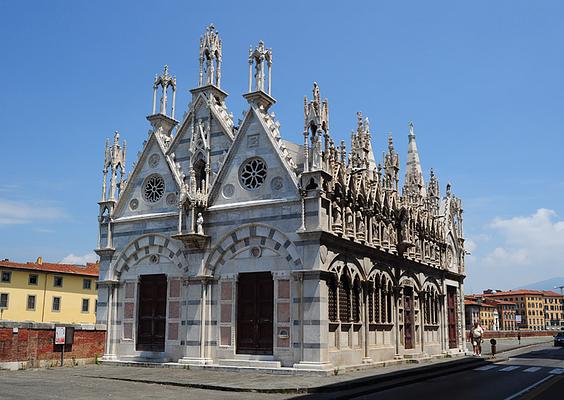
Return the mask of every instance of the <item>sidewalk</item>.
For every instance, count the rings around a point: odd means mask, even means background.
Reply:
[[[212,390],[246,392],[273,393],[324,393],[345,390],[363,385],[378,385],[389,387],[419,381],[437,376],[477,367],[488,363],[489,348],[484,347],[484,358],[464,357],[453,359],[446,358],[429,361],[424,364],[406,364],[348,372],[330,376],[314,376],[278,375],[236,370],[161,368],[129,367],[105,365],[94,365],[78,368],[61,370],[73,371],[73,376],[134,382],[150,383]],[[499,353],[517,348],[524,350],[528,348],[545,346],[552,339],[548,337],[521,340],[521,347],[515,339],[498,339],[498,362],[504,360],[504,355]]]

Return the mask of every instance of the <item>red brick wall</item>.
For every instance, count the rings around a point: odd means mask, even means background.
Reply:
[[[41,360],[60,360],[61,352],[61,345],[54,345],[54,329],[23,328],[19,328],[17,333],[12,332],[14,328],[0,327],[0,362],[22,362],[26,361],[32,365]],[[74,341],[72,345],[66,345],[64,356],[66,360],[74,359],[83,359],[99,357],[103,354],[104,350],[105,331],[99,330],[83,330],[75,329],[74,334]]]
[[[490,331],[486,330],[484,333],[484,339],[496,338],[517,338],[517,331]],[[556,333],[556,331],[520,331],[521,338],[529,337],[548,336],[554,336]]]

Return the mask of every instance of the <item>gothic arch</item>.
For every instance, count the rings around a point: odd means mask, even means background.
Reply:
[[[442,287],[442,286],[435,278],[431,277],[427,277],[423,283],[422,287],[424,291],[425,290],[430,287],[430,288],[434,288],[437,292],[439,294],[443,294]]]
[[[404,271],[401,275],[398,281],[398,286],[404,286],[406,281],[407,282],[413,282],[414,290],[418,292],[422,291],[422,287],[421,283],[417,277],[414,273],[408,271]]]
[[[297,249],[294,243],[284,234],[274,227],[264,224],[247,224],[240,226],[224,235],[213,248],[204,265],[204,275],[213,275],[218,265],[222,265],[227,261],[234,257],[242,251],[253,246],[257,246],[271,249],[281,256],[286,258],[291,269],[302,269],[303,265]]]
[[[140,261],[151,255],[156,255],[167,258],[180,270],[187,271],[188,267],[181,248],[179,244],[174,240],[158,234],[147,234],[139,237],[129,243],[119,255],[111,271],[111,277],[119,280],[122,272],[127,271],[133,266],[137,265]]]
[[[367,278],[364,270],[360,264],[355,258],[349,257],[340,254],[333,258],[333,259],[329,265],[328,271],[338,273],[336,274],[340,275],[344,267],[350,270],[349,271],[353,280],[357,276],[363,281]]]
[[[374,276],[375,276],[380,279],[385,276],[388,281],[390,281],[395,287],[396,285],[396,280],[393,271],[386,265],[381,265],[373,264],[368,274],[368,280],[372,280]]]

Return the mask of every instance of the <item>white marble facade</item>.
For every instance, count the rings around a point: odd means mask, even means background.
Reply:
[[[409,124],[409,145],[403,189],[399,187],[399,157],[390,138],[381,165],[374,157],[368,120],[358,113],[350,147],[333,142],[329,128],[329,101],[321,100],[318,85],[314,84],[313,99],[304,99],[304,140],[301,146],[281,139],[280,125],[270,108],[276,103],[270,92],[272,52],[261,43],[249,52],[249,93],[243,94],[249,105],[238,123],[225,105],[226,94],[221,88],[222,41],[213,26],[208,27],[200,41],[200,75],[190,103],[180,122],[174,119],[176,80],[167,69],[154,80],[153,105],[148,136],[130,175],[125,174],[125,148],[116,132],[113,144],[106,143],[99,235],[100,277],[97,319],[108,326],[105,359],[170,361],[196,365],[255,365],[316,370],[402,358],[464,352],[464,246],[461,201],[451,194],[450,184],[442,198],[434,172],[425,185],[416,145],[413,124]],[[242,337],[244,292],[241,278],[255,272],[266,272],[266,283],[251,287],[264,294],[256,294],[262,305],[248,319],[246,327],[259,333],[251,338]],[[146,275],[157,275],[166,289],[144,304],[140,285]],[[140,319],[154,333],[144,333],[144,339],[160,337],[158,346],[140,345]],[[158,302],[167,313],[159,319],[148,316]]]

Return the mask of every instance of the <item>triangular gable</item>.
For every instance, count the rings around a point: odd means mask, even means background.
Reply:
[[[299,197],[298,183],[297,178],[291,167],[283,156],[279,147],[258,110],[254,107],[250,107],[222,166],[210,192],[209,205],[228,204],[232,203],[234,199],[238,202],[294,197]],[[240,179],[240,171],[244,162],[256,158],[266,161],[267,173],[264,183],[257,189],[246,189]]]
[[[177,131],[178,133],[173,140],[169,148],[169,153],[174,152],[174,149],[177,147],[181,137],[185,137],[188,131],[189,125],[196,111],[200,107],[205,107],[211,111],[214,117],[219,123],[221,126],[223,131],[230,140],[233,141],[233,137],[232,128],[227,126],[223,118],[213,104],[210,105],[207,97],[203,93],[199,93],[197,97],[191,103],[188,111],[180,125]]]
[[[145,144],[140,157],[135,166],[133,171],[129,177],[124,191],[119,197],[114,214],[114,218],[130,216],[140,216],[149,213],[157,213],[177,210],[177,201],[179,189],[182,184],[182,178],[181,174],[165,151],[165,147],[158,135],[152,132],[149,138]],[[153,202],[147,200],[143,193],[146,182],[152,175],[157,175],[163,178],[164,182],[164,192],[160,199]]]

